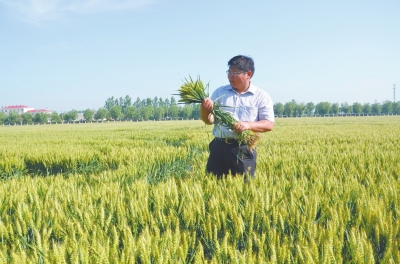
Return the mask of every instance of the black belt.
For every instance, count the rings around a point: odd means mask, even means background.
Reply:
[[[223,141],[223,142],[231,144],[238,143],[238,140],[234,138],[223,138],[215,137],[215,139],[219,141]]]

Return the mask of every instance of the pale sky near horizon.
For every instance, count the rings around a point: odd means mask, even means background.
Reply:
[[[133,0],[0,0],[0,106],[25,105],[38,109],[43,108],[59,112],[103,107],[106,99],[112,96],[116,98],[130,96],[132,100],[158,97],[169,98],[176,93],[184,78],[200,76],[202,80],[210,85],[210,92],[227,83],[226,71],[228,59],[238,54],[249,55],[255,60],[255,72],[252,82],[270,94],[273,101],[283,103],[293,100],[298,102],[369,103],[393,100],[393,85],[396,84],[396,101],[400,101],[400,0],[372,1],[368,0],[306,1],[235,1]]]

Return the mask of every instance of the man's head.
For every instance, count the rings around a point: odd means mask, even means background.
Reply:
[[[235,68],[241,71],[246,72],[251,72],[251,74],[250,79],[254,74],[255,68],[254,66],[254,62],[252,58],[248,56],[241,55],[237,55],[228,61],[228,66],[231,68]]]
[[[254,62],[252,58],[242,55],[238,55],[229,60],[228,64],[229,68],[227,72],[228,79],[231,85],[236,91],[240,93],[244,92],[248,89],[250,84],[250,80],[254,73]]]

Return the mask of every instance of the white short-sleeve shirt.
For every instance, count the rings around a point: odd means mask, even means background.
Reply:
[[[274,122],[273,102],[269,95],[261,89],[251,84],[248,90],[241,94],[237,93],[230,85],[223,86],[216,89],[212,94],[211,99],[221,105],[221,109],[232,114],[232,115],[236,120],[246,122],[254,122],[262,120],[268,120]],[[220,124],[216,123],[213,130],[213,136],[220,137],[237,138],[237,134],[232,130]]]

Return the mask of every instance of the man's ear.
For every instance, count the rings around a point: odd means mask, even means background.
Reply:
[[[251,76],[252,78],[253,73],[251,71],[247,71],[247,73],[246,73],[250,80]]]

